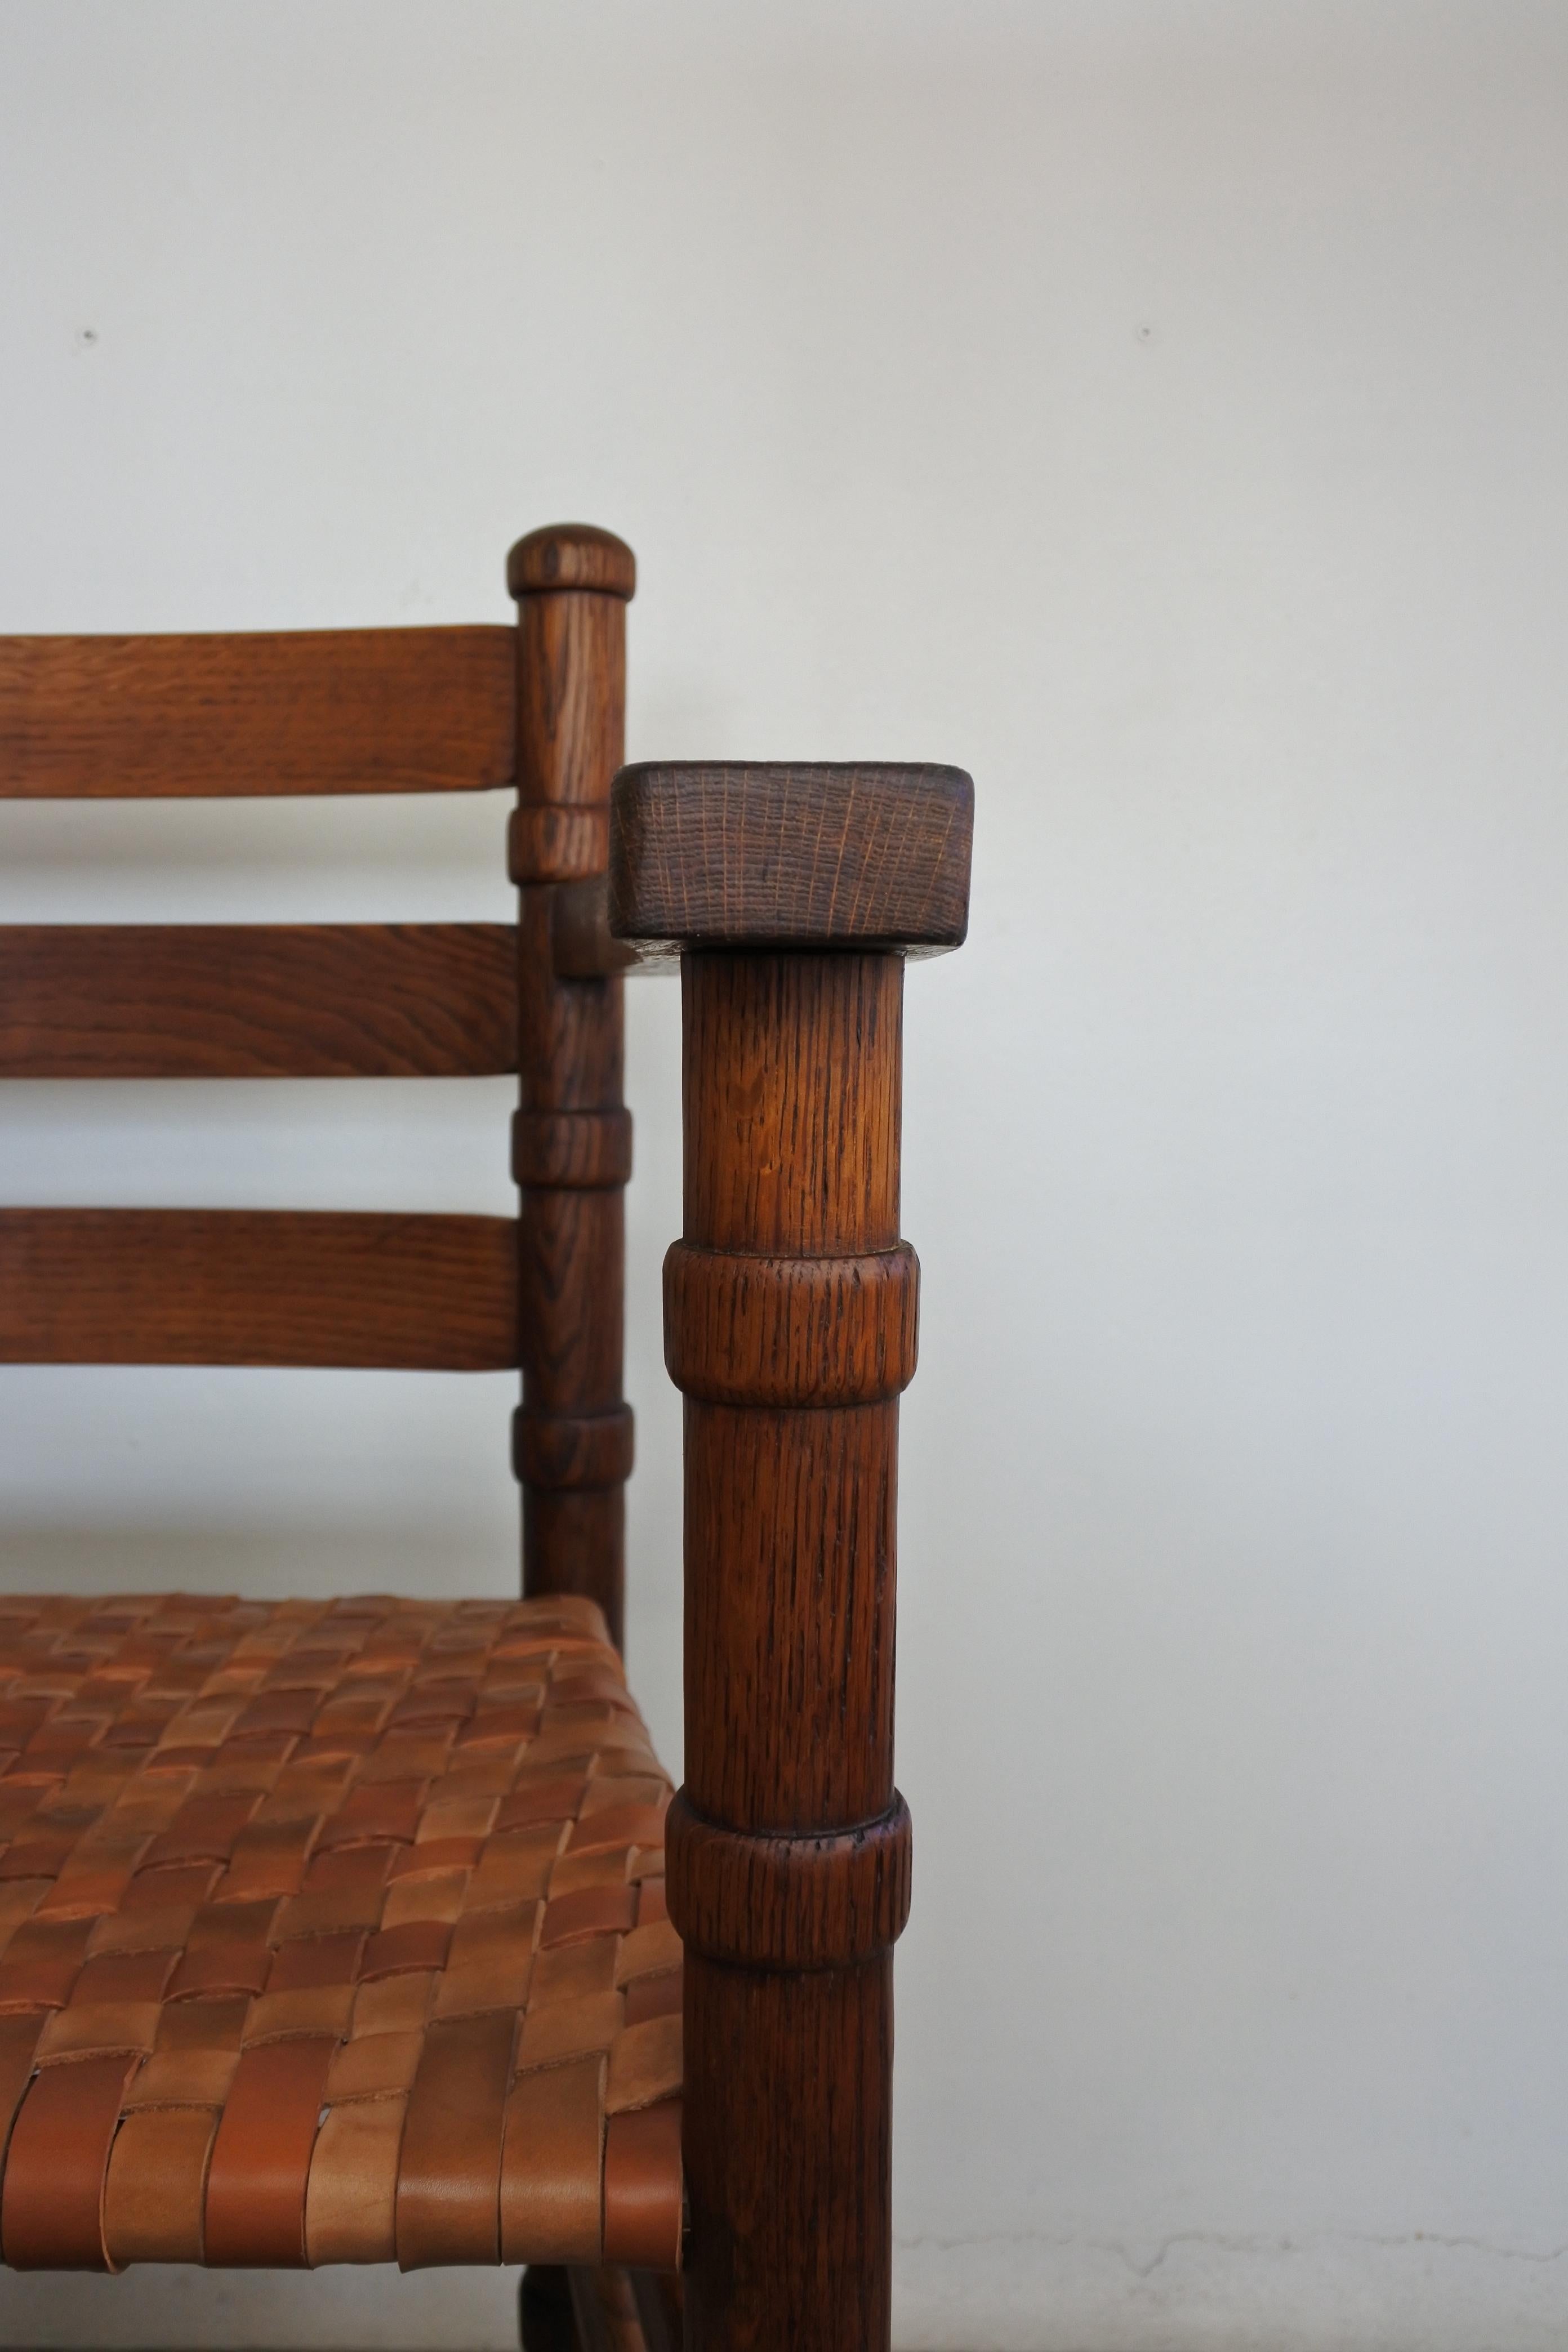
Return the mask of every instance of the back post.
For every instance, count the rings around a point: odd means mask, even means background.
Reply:
[[[685,1943],[685,2167],[689,2205],[686,2299],[688,2352],[885,2352],[890,2335],[892,1948],[909,1913],[911,1825],[892,1778],[898,1397],[914,1372],[918,1264],[899,1233],[903,950],[957,945],[966,920],[972,786],[951,768],[647,767],[627,769],[617,782],[611,877],[612,927],[625,938],[682,949],[684,1233],[666,1259],[666,1358],[685,1405],[685,1783],[667,1823],[668,1910]]]
[[[552,901],[562,886],[603,878],[607,864],[611,782],[624,751],[626,604],[636,588],[632,551],[609,533],[580,524],[536,530],[510,551],[507,584],[519,607],[516,771],[519,798],[509,837],[509,870],[520,887],[519,980],[521,1100],[514,1126],[513,1171],[521,1193],[520,1309],[523,1398],[514,1423],[514,1466],[522,1488],[522,1589],[525,1596],[574,1591],[600,1603],[617,1647],[623,1643],[625,1484],[632,1465],[632,1416],[623,1399],[624,1189],[630,1171],[630,1118],[623,1104],[623,1005],[620,976],[558,977],[552,947]]]

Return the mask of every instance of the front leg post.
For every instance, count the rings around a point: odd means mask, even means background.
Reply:
[[[611,903],[618,931],[682,948],[685,1178],[683,1236],[666,1259],[666,1361],[685,1395],[686,1779],[667,1831],[669,1906],[686,1947],[687,2344],[698,2352],[878,2352],[889,2342],[892,1946],[908,1916],[911,1832],[892,1779],[898,1396],[914,1371],[918,1264],[898,1230],[903,949],[957,945],[966,916],[971,786],[952,769],[629,769],[617,782]]]

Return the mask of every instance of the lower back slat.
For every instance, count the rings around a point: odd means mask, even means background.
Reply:
[[[517,1226],[510,1220],[482,1216],[255,1211],[11,1209],[0,1211],[0,1361],[389,1368],[481,1370],[517,1367]]]
[[[191,635],[0,637],[0,798],[133,798],[484,790],[511,782],[514,767],[516,631],[503,625]]]

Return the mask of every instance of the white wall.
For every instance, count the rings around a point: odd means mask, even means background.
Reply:
[[[1520,0],[1118,0],[848,6],[385,0],[8,0],[0,11],[0,629],[148,629],[501,618],[508,539],[564,513],[622,530],[643,564],[632,623],[633,753],[939,757],[973,768],[981,808],[971,945],[910,979],[906,1225],[926,1264],[924,1368],[906,1406],[900,1772],[918,1822],[917,1906],[900,1957],[897,2323],[903,2346],[1117,2352],[1338,2347],[1521,2352],[1568,2332],[1568,1447],[1567,589],[1568,12]],[[504,1381],[0,1372],[3,1580],[509,1589],[514,1545]],[[0,1199],[505,1205],[504,1087],[406,1103],[395,1088],[10,1090],[0,1136]],[[500,809],[282,807],[0,812],[0,916],[504,912]],[[0,2283],[0,2336],[14,2345],[503,2345],[510,2281],[381,2274]],[[678,1762],[678,1413],[658,1361],[657,1265],[677,1217],[676,996],[655,982],[634,996],[634,1657],[655,1727]]]

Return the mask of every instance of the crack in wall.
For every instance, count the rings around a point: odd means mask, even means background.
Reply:
[[[894,2243],[900,2251],[959,2251],[990,2245],[1035,2245],[1054,2250],[1088,2252],[1115,2256],[1140,2281],[1151,2277],[1178,2247],[1195,2246],[1239,2255],[1308,2255],[1340,2244],[1397,2251],[1430,2246],[1446,2251],[1473,2252],[1501,2260],[1546,2266],[1568,2257],[1568,2242],[1544,2248],[1512,2245],[1479,2235],[1426,2231],[1395,2233],[1347,2231],[1322,2232],[1304,2238],[1256,2236],[1196,2230],[1171,2232],[1156,2242],[1154,2252],[1144,2258],[1126,2241],[1026,2230],[983,2232],[952,2236],[921,2232],[897,2235]]]

